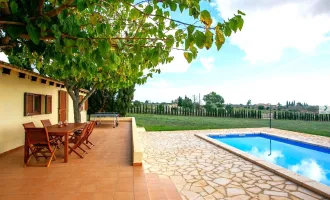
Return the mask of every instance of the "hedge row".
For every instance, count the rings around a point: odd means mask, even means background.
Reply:
[[[282,112],[278,112],[274,111],[274,119],[294,120],[298,120],[313,121],[330,121],[330,114],[319,114],[311,113],[293,112],[288,111]]]
[[[195,109],[183,108],[179,107],[177,108],[161,105],[140,105],[142,106],[133,107],[129,108],[128,112],[131,113],[155,114],[173,115],[188,116],[200,116],[221,117],[242,118],[261,118],[261,111],[248,109],[231,109],[233,110],[217,109],[208,110],[202,109]]]

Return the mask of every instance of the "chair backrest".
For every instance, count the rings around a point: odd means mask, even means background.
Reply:
[[[51,126],[52,125],[49,119],[45,119],[47,120],[41,120],[41,124],[42,123],[44,127]]]
[[[23,124],[24,129],[29,128],[35,128],[35,126],[33,122],[31,122]]]
[[[27,137],[27,142],[28,140],[29,145],[42,144],[48,144],[49,146],[49,141],[48,132],[46,128],[27,128],[25,129]]]
[[[85,138],[87,134],[89,126],[90,126],[90,124],[86,124],[82,131],[81,132],[79,139],[75,144],[76,146],[80,146],[81,143],[85,141]]]
[[[91,120],[90,125],[88,129],[88,131],[86,135],[88,135],[85,137],[89,137],[93,131],[94,128],[96,124],[96,121],[92,121]]]

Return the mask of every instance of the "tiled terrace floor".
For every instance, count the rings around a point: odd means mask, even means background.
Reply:
[[[316,194],[285,179],[246,160],[196,137],[194,133],[207,132],[211,133],[220,132],[251,132],[252,129],[233,129],[231,130],[216,130],[194,131],[160,132],[139,132],[144,146],[144,169],[145,173],[154,173],[164,178],[170,178],[175,184],[183,199],[235,199],[239,200],[252,199],[268,200],[303,199],[313,200],[314,199],[326,199]],[[277,130],[278,134],[290,136],[321,144],[329,144],[330,139],[322,137],[312,136],[304,134]]]
[[[63,148],[57,151],[57,161],[53,162],[49,168],[43,167],[23,167],[23,149],[20,149],[6,155],[0,157],[0,199],[22,199],[26,200],[31,199],[54,199],[58,200],[63,199],[77,200],[90,199],[124,200],[129,199],[135,200],[144,199],[181,199],[180,196],[171,180],[159,178],[157,174],[144,174],[143,167],[135,167],[131,166],[131,122],[121,122],[118,128],[113,129],[111,125],[102,124],[97,126],[94,131],[91,140],[96,146],[90,150],[83,160],[74,154],[70,155],[68,163],[63,163]]]

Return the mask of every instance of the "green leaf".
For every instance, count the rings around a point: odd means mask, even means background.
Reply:
[[[228,25],[226,25],[225,27],[224,25],[224,30],[225,36],[229,37],[231,35],[232,31]]]
[[[244,23],[244,22],[243,18],[239,17],[237,19],[237,26],[240,31],[242,30]]]
[[[198,52],[197,47],[196,49],[193,45],[192,47],[191,45],[190,50],[194,59],[197,57]]]
[[[203,10],[200,15],[200,21],[208,28],[210,27],[212,23],[212,19],[210,15],[209,11],[205,10]]]
[[[188,36],[192,34],[195,29],[196,28],[192,25],[189,25],[187,28],[188,32]]]
[[[75,46],[76,42],[76,41],[72,39],[64,38],[63,42],[64,40],[64,45],[70,47]]]
[[[206,31],[205,36],[206,40],[205,42],[205,46],[207,50],[210,49],[213,43],[213,33],[211,31],[207,30]]]
[[[225,42],[225,38],[223,33],[219,26],[219,24],[216,28],[216,35],[215,37],[216,41],[215,41],[217,48],[217,50],[221,50],[220,49],[224,43]]]
[[[152,13],[153,11],[153,7],[150,5],[149,5],[144,9],[144,13],[146,13],[148,15]]]
[[[237,20],[236,22],[235,18],[233,18],[229,20],[229,25],[230,29],[234,31],[236,33],[238,27],[237,24]]]
[[[23,26],[7,25],[6,26],[6,30],[8,33],[8,35],[14,39],[18,38],[20,34],[24,33],[25,32],[25,28]]]
[[[106,57],[109,52],[110,46],[107,40],[104,40],[100,41],[98,45],[100,52],[102,56],[102,57]]]
[[[245,16],[246,14],[243,12],[239,10],[238,9],[238,14]]]
[[[90,16],[90,20],[91,24],[95,26],[97,23],[97,21],[98,15],[94,14]]]
[[[130,17],[133,21],[137,19],[139,17],[140,13],[141,12],[137,9],[135,8],[131,10],[130,13]]]
[[[166,42],[165,42],[167,47],[172,47],[174,43],[174,37],[172,35],[168,35]]]
[[[28,23],[26,27],[28,34],[31,39],[33,43],[38,45],[40,41],[40,32],[37,27],[36,28],[33,24],[29,23]]]
[[[61,32],[56,24],[53,24],[51,28],[52,31],[55,37],[57,38],[61,37],[62,33]]]
[[[194,40],[198,48],[202,49],[204,47],[206,39],[205,35],[200,31],[198,30],[196,30],[194,36]]]
[[[181,13],[182,13],[184,9],[184,5],[183,4],[179,4],[179,8]]]
[[[171,11],[176,11],[177,7],[177,4],[175,2],[171,1],[169,3]]]
[[[184,56],[189,64],[190,63],[192,62],[192,54],[188,52],[184,52]]]
[[[17,13],[18,9],[18,3],[17,5],[16,1],[12,0],[10,3],[10,8],[12,13],[15,14]]]

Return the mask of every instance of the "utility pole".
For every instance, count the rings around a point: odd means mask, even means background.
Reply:
[[[199,110],[201,106],[200,97],[200,92],[199,94]]]
[[[194,93],[193,98],[193,105],[196,110],[196,95]]]
[[[272,115],[271,111],[272,105],[270,103],[270,111],[269,115],[270,119],[269,123],[269,127],[272,128],[272,123],[271,118],[272,120]]]

